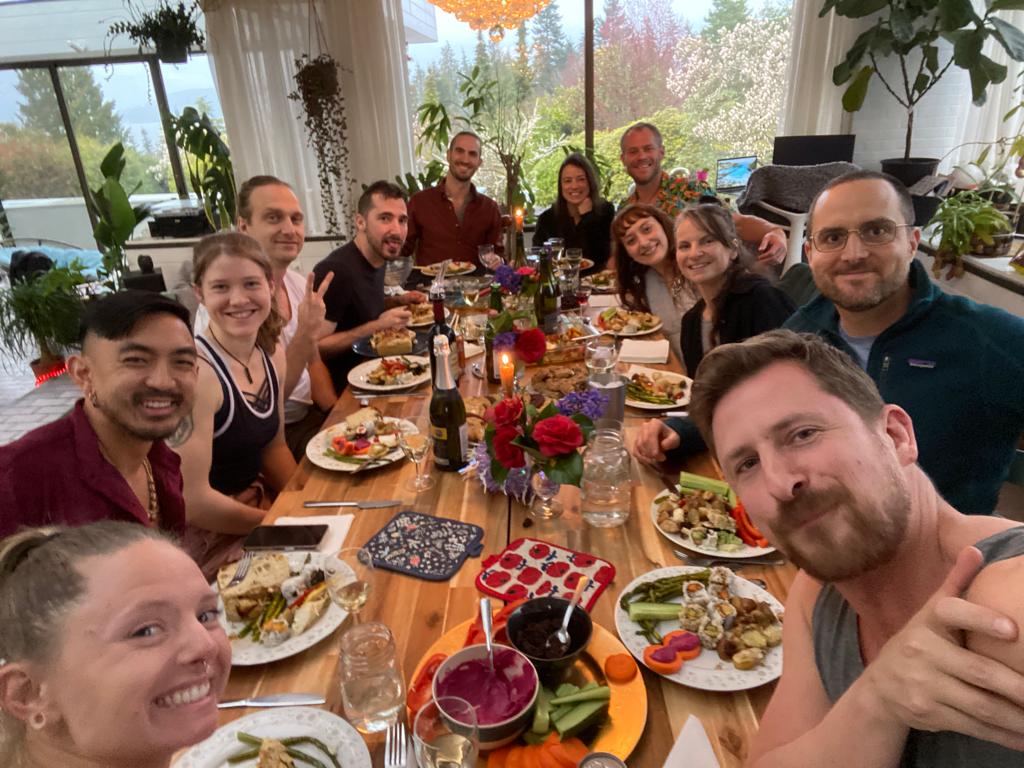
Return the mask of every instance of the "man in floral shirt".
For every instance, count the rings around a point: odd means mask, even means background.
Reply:
[[[654,124],[640,122],[626,129],[620,140],[621,160],[626,171],[634,181],[635,191],[623,201],[623,206],[639,202],[655,205],[674,219],[687,205],[698,203],[703,195],[714,195],[714,191],[702,178],[692,181],[683,174],[669,174],[663,171],[661,165],[665,152],[660,132]],[[758,260],[763,263],[779,264],[787,253],[787,240],[782,228],[758,217],[732,212],[737,231],[744,241],[756,245]]]

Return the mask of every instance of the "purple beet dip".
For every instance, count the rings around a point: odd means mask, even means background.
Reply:
[[[452,696],[463,698],[474,706],[479,725],[492,725],[508,719],[521,712],[532,699],[537,685],[536,672],[526,659],[510,649],[494,648],[495,671],[491,670],[486,657],[465,661],[448,671],[437,684],[437,697]]]

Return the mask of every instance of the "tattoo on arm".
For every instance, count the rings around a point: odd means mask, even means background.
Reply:
[[[193,432],[194,426],[193,416],[190,412],[182,419],[173,434],[166,439],[166,444],[173,449],[179,447],[189,440]]]

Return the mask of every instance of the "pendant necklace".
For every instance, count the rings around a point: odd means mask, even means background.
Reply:
[[[208,330],[211,336],[217,344],[223,351],[243,368],[247,380],[250,385],[254,383],[254,380],[247,364],[237,357],[222,344],[216,336],[213,330],[212,326],[208,326]],[[252,351],[249,354],[248,359],[251,359]],[[254,345],[253,350],[254,352],[256,344]]]

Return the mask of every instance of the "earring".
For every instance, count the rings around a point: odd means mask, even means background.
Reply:
[[[31,716],[29,720],[31,727],[35,730],[40,730],[46,726],[46,716],[41,712],[36,712]]]
[[[98,402],[98,398],[94,390],[90,390],[88,395],[89,401],[93,407],[98,407],[99,403]]]

